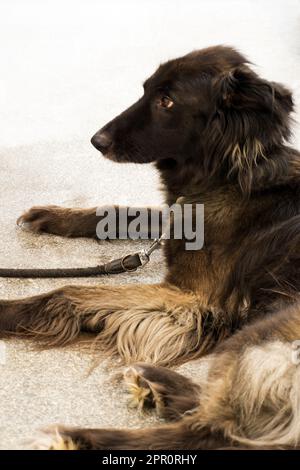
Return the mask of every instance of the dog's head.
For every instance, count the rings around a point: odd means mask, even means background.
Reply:
[[[247,171],[264,159],[287,139],[290,134],[289,115],[293,108],[291,93],[283,86],[260,78],[249,66],[248,60],[231,47],[218,46],[193,52],[181,58],[170,61],[160,66],[156,72],[144,83],[144,94],[135,104],[104,126],[92,139],[92,144],[107,157],[118,162],[128,162],[145,163],[156,161],[159,168],[174,168],[191,163],[196,172],[196,168],[208,177],[221,171],[228,175],[240,177],[241,172]]]

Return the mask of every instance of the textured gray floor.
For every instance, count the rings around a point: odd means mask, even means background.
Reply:
[[[151,3],[134,0],[123,2],[72,1],[71,15],[68,0],[36,1],[2,0],[0,7],[0,42],[2,62],[0,97],[0,189],[1,197],[0,226],[0,267],[54,267],[90,265],[134,250],[139,243],[127,242],[100,243],[86,239],[68,240],[53,236],[40,236],[20,230],[15,224],[17,217],[34,204],[58,204],[83,207],[109,203],[134,204],[157,204],[161,201],[158,178],[151,166],[117,165],[104,160],[89,144],[89,138],[100,126],[138,98],[142,82],[160,61],[210,44],[225,43],[236,45],[260,66],[259,71],[267,78],[284,82],[292,87],[299,103],[300,73],[299,3],[295,1],[244,0],[242,9],[239,2],[218,0],[178,2],[175,9],[172,1]],[[153,423],[155,418],[142,419],[134,411],[127,409],[125,395],[111,379],[116,369],[103,363],[87,377],[92,360],[82,345],[62,350],[34,351],[29,343],[12,340],[6,342],[6,362],[1,364],[3,349],[0,343],[0,449],[25,448],[24,439],[30,438],[35,429],[57,422],[65,424],[89,426],[140,426]],[[61,280],[0,280],[0,297],[11,298],[36,294],[64,284]],[[156,252],[150,265],[141,273],[101,279],[100,283],[156,282],[164,275],[160,255]],[[204,369],[195,364],[184,367],[190,375],[204,373]],[[100,281],[86,280],[81,283],[95,284]],[[294,138],[300,143],[298,130]]]

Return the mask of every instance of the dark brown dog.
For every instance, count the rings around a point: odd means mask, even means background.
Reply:
[[[60,429],[60,438],[54,437],[49,448],[110,449],[179,449],[237,447],[296,447],[300,445],[299,402],[300,374],[291,344],[300,337],[300,310],[297,300],[300,284],[299,250],[300,246],[300,154],[286,144],[290,134],[290,114],[293,109],[291,93],[281,85],[261,79],[249,66],[246,59],[234,49],[220,46],[198,51],[164,64],[144,83],[144,96],[129,109],[109,123],[93,137],[92,142],[105,156],[119,162],[155,163],[165,187],[167,204],[172,204],[179,198],[205,204],[205,245],[201,251],[185,251],[184,240],[169,240],[165,247],[168,272],[165,281],[158,285],[79,287],[70,286],[42,295],[25,299],[1,302],[0,330],[3,335],[24,334],[51,345],[62,345],[74,340],[83,331],[94,332],[100,345],[112,354],[120,354],[126,363],[147,362],[131,366],[125,376],[140,406],[155,406],[162,416],[176,422],[159,428],[134,431]],[[20,218],[35,230],[70,236],[94,236],[98,219],[95,210],[66,209],[53,206],[33,208]],[[203,383],[194,383],[174,372],[159,366],[169,366],[198,358],[211,350],[209,378]]]

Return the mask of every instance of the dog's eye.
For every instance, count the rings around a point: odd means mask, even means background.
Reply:
[[[168,109],[172,107],[174,103],[172,99],[170,97],[166,96],[163,96],[158,99],[158,104],[159,106],[164,108],[168,108]]]

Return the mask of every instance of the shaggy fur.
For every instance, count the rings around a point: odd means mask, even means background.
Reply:
[[[16,334],[31,337],[48,346],[64,345],[76,339],[82,331],[94,332],[98,345],[109,354],[116,354],[132,366],[124,374],[132,395],[132,401],[140,408],[156,408],[160,415],[174,422],[154,429],[137,430],[57,429],[48,432],[47,448],[88,449],[142,449],[295,448],[300,446],[300,370],[292,360],[292,342],[300,338],[300,307],[298,296],[300,285],[299,251],[300,247],[300,153],[288,146],[293,105],[291,93],[283,86],[260,78],[241,54],[229,47],[219,46],[195,52],[163,64],[144,84],[144,94],[139,101],[104,127],[93,137],[92,142],[105,156],[119,162],[156,163],[165,189],[165,201],[170,205],[180,198],[182,202],[205,203],[205,244],[201,251],[185,251],[185,240],[168,240],[164,248],[168,270],[164,283],[157,285],[78,287],[70,286],[42,295],[20,300],[0,301],[0,331],[2,336]],[[97,220],[96,209],[67,209],[52,206],[32,208],[19,219],[35,230],[70,236],[95,236]],[[192,359],[197,360],[211,351],[209,378],[200,384],[195,375],[193,382],[166,368]]]

